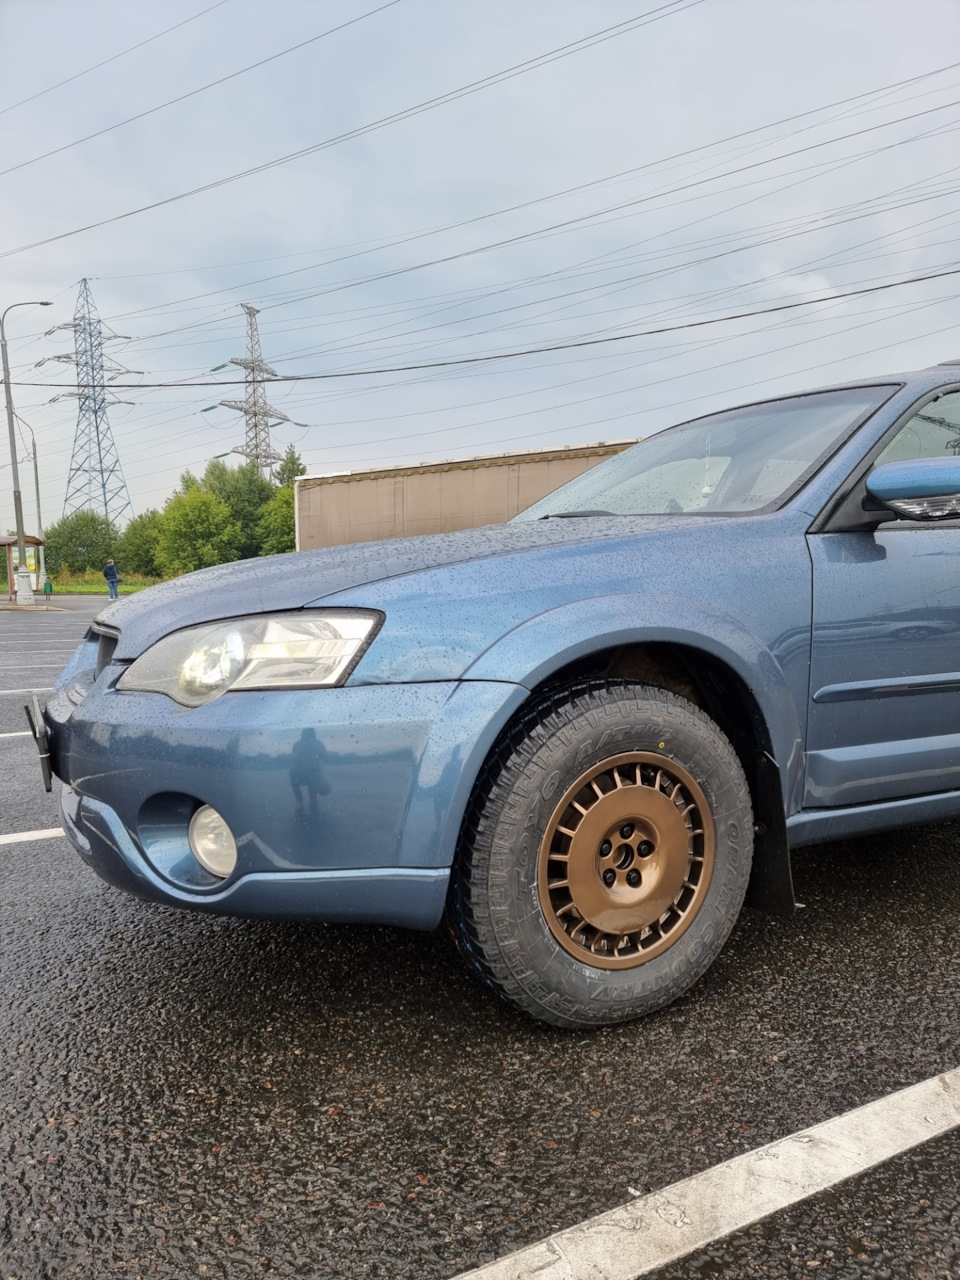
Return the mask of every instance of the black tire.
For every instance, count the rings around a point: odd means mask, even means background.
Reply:
[[[497,742],[478,781],[462,829],[448,900],[448,919],[460,950],[471,967],[509,1001],[536,1018],[560,1027],[585,1028],[631,1020],[665,1006],[688,990],[716,959],[738,916],[749,878],[753,844],[752,804],[742,766],[729,741],[711,719],[690,702],[664,690],[627,681],[590,680],[560,690],[531,707]],[[664,915],[656,914],[682,881]],[[615,844],[629,827],[629,841]]]

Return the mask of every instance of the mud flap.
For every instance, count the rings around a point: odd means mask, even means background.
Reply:
[[[32,706],[29,704],[23,705],[31,733],[39,752],[41,773],[45,789],[48,793],[52,791],[52,773],[51,768],[48,732],[37,697],[34,693],[32,697]]]

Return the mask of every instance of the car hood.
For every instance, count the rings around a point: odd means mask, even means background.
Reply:
[[[626,533],[654,532],[706,522],[703,518],[653,517],[627,518],[553,519],[489,526],[452,533],[333,547],[315,551],[258,558],[200,570],[120,600],[100,613],[95,622],[120,631],[115,657],[121,660],[133,659],[163,636],[183,627],[229,617],[302,608],[356,587],[443,566],[522,552],[621,537]]]

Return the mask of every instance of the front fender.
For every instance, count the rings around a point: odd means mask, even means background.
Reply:
[[[798,708],[782,668],[771,651],[738,620],[702,603],[666,594],[611,594],[583,599],[545,611],[506,632],[477,657],[463,673],[462,679],[504,681],[532,688],[571,663],[598,651],[628,644],[671,643],[707,653],[730,668],[751,691],[764,718],[779,771],[786,812],[790,812],[802,786],[802,731]]]

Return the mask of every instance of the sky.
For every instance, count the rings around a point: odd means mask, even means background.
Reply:
[[[182,474],[243,443],[243,417],[218,401],[243,398],[242,369],[216,367],[245,353],[244,302],[256,306],[264,359],[285,379],[268,388],[269,403],[292,419],[272,432],[278,450],[293,442],[310,474],[638,437],[699,414],[819,385],[934,364],[960,355],[958,275],[841,296],[960,267],[960,5],[941,0],[569,0],[168,0],[163,6],[116,0],[4,0],[0,6],[0,305],[51,299],[51,308],[19,308],[6,317],[27,532],[36,528],[30,432],[36,436],[44,525],[62,515],[77,414],[70,327],[81,278],[89,279],[115,375],[109,418],[135,514],[163,504]],[[12,527],[11,467],[0,446],[0,526]]]

